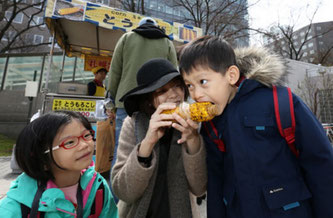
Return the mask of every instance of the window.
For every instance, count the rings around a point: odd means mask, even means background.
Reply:
[[[314,54],[314,50],[312,50],[311,49],[310,54]]]
[[[313,47],[313,42],[309,43],[308,42],[308,46],[309,48]]]
[[[159,11],[164,12],[165,12],[165,7],[163,5],[159,5],[158,8]]]
[[[321,30],[321,26],[317,26],[316,28],[319,32]]]
[[[151,9],[155,9],[156,11],[157,7],[157,2],[155,1],[151,1],[149,7]]]
[[[306,52],[304,52],[303,55],[305,57],[309,54]]]
[[[307,45],[305,43],[302,48],[302,50],[306,50],[307,49]]]
[[[300,35],[300,36],[304,36],[305,34],[305,32],[301,32]]]
[[[33,7],[40,8],[41,8],[43,0],[32,0],[32,4],[36,5]]]
[[[2,38],[3,41],[8,41],[9,39],[9,41],[13,40],[13,39],[15,35],[15,31],[9,31],[6,33],[5,34]]]
[[[20,23],[20,25],[23,21],[23,13],[18,13],[13,20],[14,23]],[[12,12],[10,11],[6,11],[5,13],[5,17],[8,21],[11,17],[12,15]]]
[[[43,35],[34,35],[34,38],[33,43],[35,44],[39,44],[43,42]]]
[[[174,9],[173,14],[176,15],[180,16],[180,11],[178,9]]]
[[[291,38],[296,39],[297,39],[297,35],[295,35]]]
[[[49,37],[49,42],[51,43],[47,46],[52,47],[52,43],[53,37]],[[54,47],[57,48],[61,48],[59,46],[56,42],[55,40],[55,44]]]
[[[320,43],[318,44],[323,45],[323,42],[321,41],[318,42]]]
[[[32,21],[31,24],[32,26],[39,25],[43,23],[43,18],[38,16],[34,16]]]
[[[171,7],[167,6],[166,7],[166,13],[171,14],[172,14],[173,10]]]
[[[26,3],[26,0],[15,0],[16,3]],[[11,0],[9,1],[13,2],[15,1]]]
[[[96,0],[96,3],[100,3],[105,5],[109,5],[109,0]]]

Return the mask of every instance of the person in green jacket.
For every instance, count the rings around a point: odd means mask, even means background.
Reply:
[[[114,218],[118,217],[118,211],[107,183],[105,179],[98,173],[94,169],[92,158],[94,151],[94,132],[90,124],[85,117],[78,113],[69,111],[60,111],[46,114],[34,120],[23,129],[17,140],[15,150],[15,156],[18,164],[23,172],[11,185],[6,197],[0,201],[0,211],[1,217],[11,218],[24,217],[38,217],[53,218],[76,217],[80,218],[92,216],[95,217],[109,217]]]
[[[137,86],[136,77],[136,73],[145,62],[154,58],[163,58],[169,60],[176,68],[177,64],[177,58],[176,51],[173,44],[163,30],[158,27],[157,23],[153,18],[145,17],[139,22],[139,26],[130,32],[124,34],[117,42],[111,63],[111,69],[109,78],[108,89],[112,97],[115,101],[116,107],[116,121],[114,158],[112,162],[113,167],[117,157],[116,153],[118,144],[119,135],[123,121],[127,115],[123,103],[118,100],[130,90]]]

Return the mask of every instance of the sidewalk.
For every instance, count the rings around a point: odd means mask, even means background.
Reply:
[[[0,157],[0,199],[1,199],[5,196],[7,191],[9,190],[10,184],[12,181],[16,179],[16,177],[20,174],[14,174],[13,175],[12,170],[10,167],[10,156],[6,157]]]

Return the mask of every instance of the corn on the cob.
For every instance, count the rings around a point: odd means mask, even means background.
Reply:
[[[67,8],[59,9],[58,12],[60,15],[66,15],[75,13],[80,11],[80,8],[76,7],[71,7],[73,8]]]
[[[211,103],[209,102],[198,102],[190,104],[186,102],[183,102],[178,106],[174,109],[168,110],[163,111],[164,114],[171,114],[175,112],[185,119],[191,118],[190,119],[197,122],[201,122],[208,121],[214,118],[217,114],[217,107]]]

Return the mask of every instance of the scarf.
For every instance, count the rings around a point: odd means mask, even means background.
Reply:
[[[165,31],[151,24],[146,24],[142,25],[133,30],[132,31],[137,33],[142,36],[146,38],[153,39],[157,39],[162,38],[164,37],[169,39],[169,38],[165,33]]]

